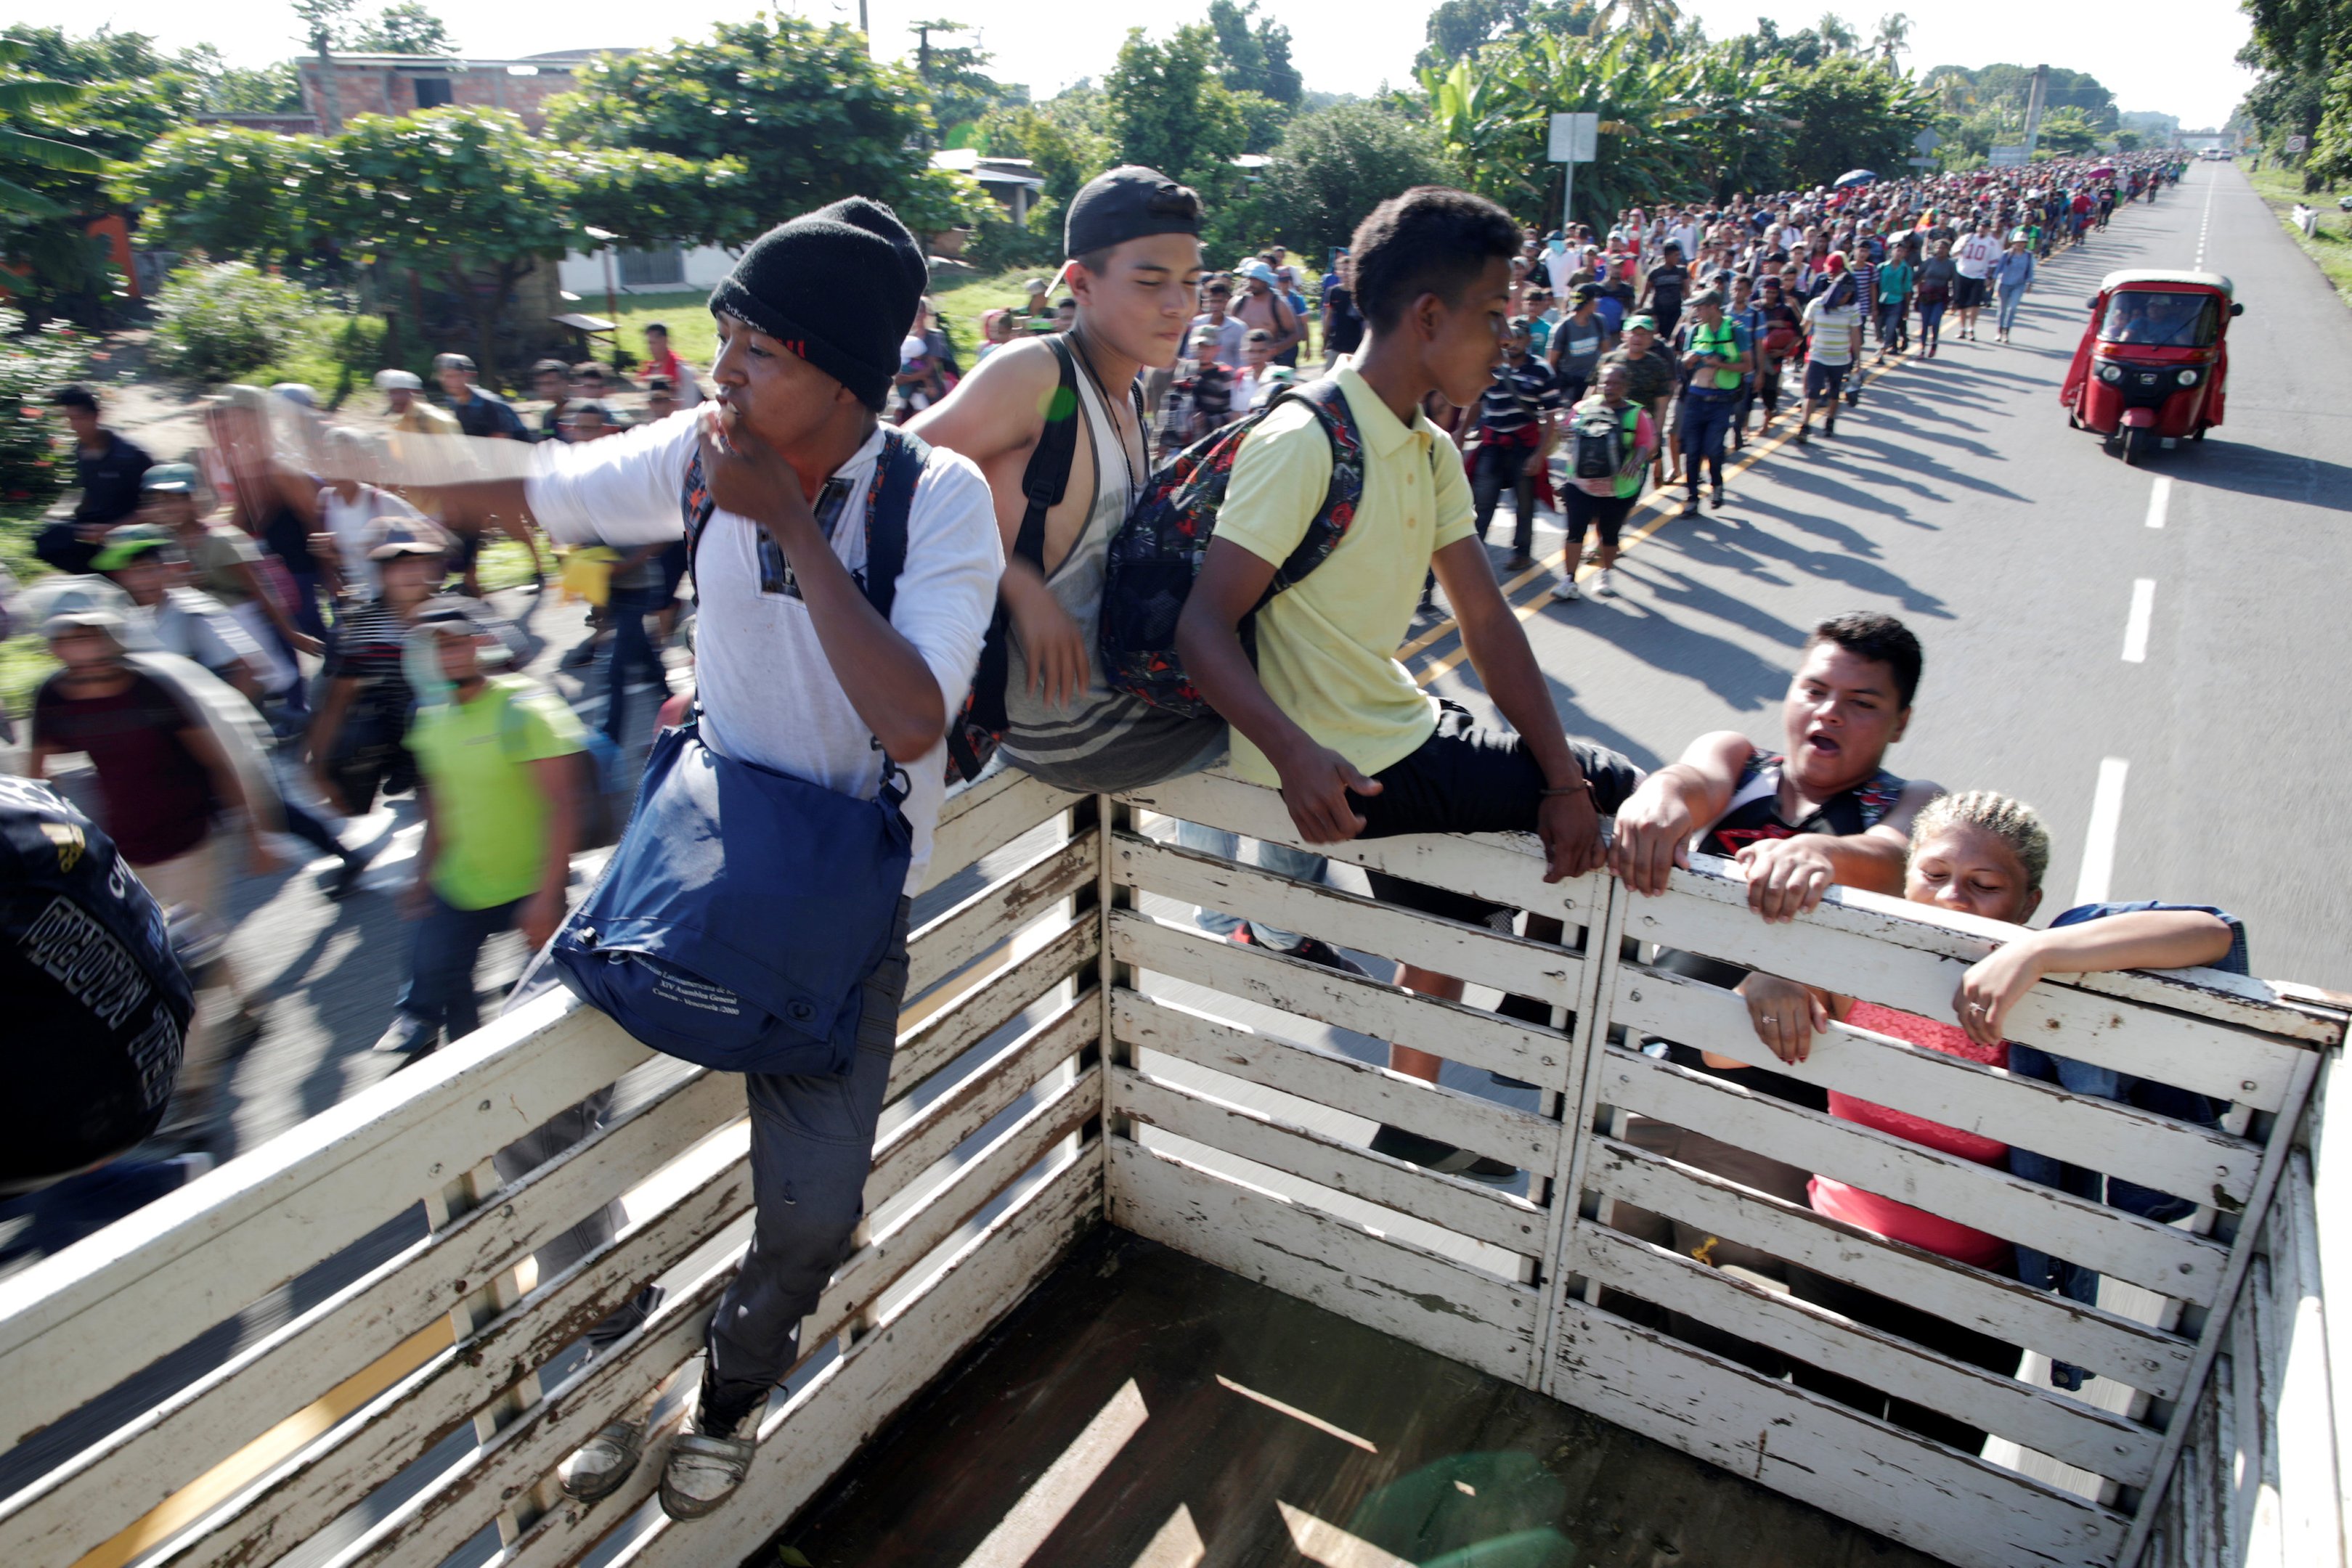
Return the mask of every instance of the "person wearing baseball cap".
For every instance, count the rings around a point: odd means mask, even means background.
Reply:
[[[1295,361],[1296,350],[1305,342],[1305,323],[1286,298],[1279,273],[1263,258],[1252,258],[1236,270],[1244,286],[1244,291],[1233,308],[1233,315],[1249,329],[1263,329],[1272,334],[1274,361],[1286,363]]]
[[[457,419],[425,398],[422,380],[412,371],[393,367],[377,372],[373,385],[384,394],[389,412],[394,415],[393,429],[401,433],[435,435],[461,434]]]
[[[891,768],[911,839],[904,891],[921,886],[946,787],[948,725],[961,706],[994,610],[1003,553],[987,479],[970,457],[879,423],[929,277],[923,249],[887,204],[854,196],[779,224],[749,246],[709,298],[719,344],[694,418],[673,418],[600,441],[532,445],[530,476],[443,487],[444,517],[461,528],[498,517],[535,518],[557,541],[630,550],[689,536],[698,604],[696,671],[700,715],[685,756],[725,758],[866,801],[877,799]],[[707,1365],[688,1431],[672,1442],[659,1497],[672,1518],[697,1519],[721,1506],[741,1483],[755,1452],[754,1417],[795,1360],[800,1321],[814,1308],[857,1223],[904,985],[908,900],[901,897],[860,992],[858,1049],[847,1072],[829,1078],[757,1073],[748,1082],[756,1240],[709,1322]],[[635,1469],[643,1434],[616,1422],[559,1466],[559,1481],[576,1498],[609,1496]],[[907,492],[903,563],[868,595],[868,541],[886,497]],[[968,388],[1044,347],[1003,348],[961,384]],[[1084,192],[1068,207],[1073,232],[1087,233],[1093,208]],[[1115,286],[1151,296],[1153,281],[1122,269]],[[1175,309],[1188,303],[1181,272],[1165,280]],[[381,560],[388,593],[402,559]],[[619,855],[660,853],[625,838]]]
[[[1000,591],[1010,622],[984,656],[971,720],[982,737],[1002,737],[1003,754],[1017,766],[1072,789],[1122,789],[1170,777],[1207,760],[1223,738],[1208,726],[1109,691],[1095,649],[1108,542],[1150,475],[1150,458],[1139,408],[1129,393],[1141,370],[1171,368],[1187,344],[1201,274],[1201,204],[1193,191],[1147,167],[1124,166],[1097,176],[1076,193],[1066,212],[1065,274],[1078,308],[1073,330],[1053,341],[1013,344],[994,354],[908,428],[978,462],[990,479],[1009,559]],[[1063,386],[1075,390],[1077,413],[1061,484],[1046,469],[1047,410]],[[1027,496],[1050,495],[1038,527],[1024,530]]]
[[[1660,432],[1665,431],[1665,406],[1676,389],[1678,378],[1676,363],[1668,347],[1659,340],[1657,320],[1646,314],[1636,314],[1626,319],[1619,345],[1602,356],[1593,373],[1593,383],[1597,386],[1601,373],[1611,364],[1624,364],[1628,373],[1627,396],[1651,414],[1654,426]],[[1654,476],[1657,484],[1668,483],[1664,469],[1664,440],[1653,453]]]
[[[171,541],[175,592],[202,599],[205,619],[226,618],[239,630],[236,675],[224,673],[226,659],[215,639],[195,634],[192,641],[212,656],[174,646],[256,699],[289,699],[299,686],[299,674],[287,633],[292,628],[269,595],[261,574],[262,549],[243,528],[205,517],[199,493],[201,479],[193,464],[157,464],[145,474],[138,534],[118,529],[108,537],[110,557],[125,542],[135,548],[151,534]],[[95,570],[112,574],[118,570],[102,556]]]
[[[581,723],[554,694],[525,677],[488,670],[506,652],[478,605],[444,594],[425,602],[410,623],[410,671],[418,703],[406,737],[430,828],[405,899],[417,916],[406,984],[375,1050],[414,1061],[433,1050],[444,1034],[453,1041],[478,1028],[475,972],[482,948],[493,936],[518,927],[533,948],[543,945],[565,915],[570,852],[576,837],[572,758],[584,747]]]

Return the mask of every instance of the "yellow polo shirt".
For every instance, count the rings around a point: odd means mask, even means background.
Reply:
[[[1304,581],[1274,598],[1256,616],[1257,669],[1267,695],[1302,728],[1370,776],[1403,759],[1433,733],[1436,707],[1394,655],[1409,631],[1433,552],[1474,533],[1474,506],[1461,460],[1448,438],[1416,409],[1411,424],[1400,421],[1345,360],[1336,373],[1362,440],[1364,476],[1361,503],[1341,543]],[[1278,566],[1297,545],[1325,498],[1333,468],[1330,442],[1310,408],[1294,402],[1277,409],[1246,438],[1235,458],[1215,534]],[[1233,768],[1244,779],[1276,786],[1279,775],[1258,747],[1236,730],[1232,738]]]

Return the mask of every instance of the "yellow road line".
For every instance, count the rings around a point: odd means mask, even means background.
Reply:
[[[1639,506],[1627,521],[1654,508],[1656,517],[1621,539],[1621,554],[1645,540],[1681,515],[1668,501],[1671,491],[1663,486]],[[1793,426],[1780,434],[1750,444],[1738,459],[1727,465],[1726,479],[1744,472],[1794,440]],[[1566,545],[1501,587],[1507,601],[1530,584],[1551,578],[1566,561]],[[1401,662],[1407,660],[1460,629],[1450,616],[1403,645],[1396,655]],[[1417,673],[1418,683],[1425,685],[1457,666],[1467,655],[1466,648],[1458,647]],[[1916,354],[1906,354],[1894,365],[1855,376],[1856,389],[1867,387],[1894,371],[1916,363]],[[1523,622],[1538,613],[1550,601],[1548,588],[1513,608],[1517,619]],[[1597,570],[1597,567],[1580,564],[1575,572],[1580,580]]]

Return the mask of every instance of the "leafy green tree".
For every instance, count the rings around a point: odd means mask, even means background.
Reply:
[[[1297,117],[1287,127],[1256,194],[1260,232],[1318,261],[1331,247],[1347,245],[1357,225],[1382,200],[1416,185],[1454,183],[1459,177],[1434,132],[1383,107],[1353,103]]]
[[[1599,115],[1598,157],[1577,170],[1575,217],[1601,221],[1631,204],[1705,197],[1716,187],[1713,173],[1743,138],[1772,134],[1776,119],[1789,116],[1771,74],[1748,69],[1730,51],[1711,52],[1692,39],[1670,40],[1664,53],[1653,49],[1654,36],[1624,32],[1599,37],[1544,36],[1496,43],[1473,59],[1457,60],[1446,72],[1424,74],[1433,128],[1475,189],[1501,202],[1524,219],[1549,225],[1558,219],[1560,185],[1558,167],[1545,158],[1550,114],[1584,110]]]
[[[933,36],[950,40],[971,29],[954,21],[937,20],[909,25],[925,39],[917,61],[917,75],[923,84],[941,144],[951,147],[971,145],[980,120],[997,107],[1027,102],[1027,88],[1001,82],[987,73],[993,57],[975,44],[936,41]]]
[[[1108,108],[1100,91],[1089,89],[1072,89],[1045,102],[994,110],[981,121],[979,143],[988,156],[1030,159],[1044,181],[1047,198],[1057,204],[1066,203],[1087,181],[1115,163],[1118,148],[1108,130]]]
[[[1426,43],[1414,60],[1415,76],[1448,69],[1454,61],[1469,57],[1489,44],[1529,32],[1561,33],[1583,36],[1595,30],[1595,6],[1581,0],[1443,0],[1430,13],[1425,24]]]
[[[1234,187],[1230,160],[1244,150],[1248,129],[1243,109],[1218,78],[1219,57],[1213,33],[1204,24],[1181,26],[1165,44],[1150,41],[1140,28],[1131,29],[1104,87],[1110,123],[1120,162],[1148,165],[1202,191],[1205,198]]]
[[[354,52],[427,56],[455,55],[458,48],[446,24],[419,0],[399,0],[351,35],[346,46]]]
[[[920,84],[909,71],[869,57],[864,35],[845,26],[772,16],[719,24],[707,38],[680,41],[667,52],[601,57],[581,68],[582,90],[550,101],[547,124],[552,139],[585,147],[652,151],[699,162],[730,157],[742,164],[752,196],[743,230],[719,236],[723,243],[744,243],[775,222],[851,193],[888,201],[921,234],[953,225],[971,197],[960,184],[930,179],[919,143],[932,131]]]
[[[1827,183],[1852,168],[1899,168],[1916,133],[1932,123],[1937,114],[1931,95],[1906,78],[1890,75],[1860,57],[1846,55],[1788,76],[1782,82],[1779,110],[1796,124],[1788,145],[1789,173],[1798,185]]]
[[[323,145],[319,138],[285,137],[225,124],[184,126],[159,138],[117,183],[121,200],[144,204],[150,230],[167,248],[271,265],[307,255],[319,236],[300,193],[318,183]]]
[[[363,258],[380,258],[432,281],[456,299],[475,328],[477,361],[492,379],[499,361],[499,326],[516,286],[535,261],[553,261],[588,242],[568,203],[563,170],[512,114],[490,109],[446,109],[399,119],[358,116],[339,135],[322,140],[300,194],[308,222]]]
[[[17,68],[27,51],[12,41],[0,44],[0,213],[13,219],[55,219],[74,215],[57,198],[38,188],[58,174],[103,174],[108,166],[104,159],[87,148],[42,131],[54,130],[47,112],[75,106],[86,96],[86,89],[75,83],[31,75]]]
[[[1297,107],[1303,89],[1300,74],[1291,61],[1291,36],[1286,26],[1257,14],[1257,0],[1212,0],[1207,17],[1223,63],[1219,78],[1224,87],[1236,93],[1255,92],[1288,108]]]
[[[2038,133],[2038,146],[2062,156],[2079,156],[2093,151],[2098,143],[2099,134],[2080,109],[2069,105],[2046,114],[2041,121]]]

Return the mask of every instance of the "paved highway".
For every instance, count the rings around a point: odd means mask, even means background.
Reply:
[[[1937,359],[1888,371],[1841,417],[1838,438],[1770,450],[1733,479],[1724,510],[1665,522],[1623,558],[1618,600],[1552,604],[1547,570],[1515,594],[1569,727],[1654,767],[1707,728],[1734,727],[1778,747],[1778,704],[1807,628],[1824,615],[1863,607],[1902,615],[1926,644],[1927,667],[1909,733],[1890,765],[1955,789],[1994,788],[2033,802],[2048,818],[2056,845],[2046,914],[2084,894],[2219,903],[2246,918],[2258,974],[2352,990],[2352,866],[2328,835],[2351,803],[2346,719],[2352,653],[2342,629],[2352,549],[2352,318],[2232,165],[2194,163],[2181,184],[2044,266],[2010,345],[1947,340]],[[2068,425],[2055,395],[2101,276],[2119,267],[2201,265],[2231,276],[2246,313],[2232,324],[2227,424],[2135,470]],[[1472,690],[1456,639],[1441,635],[1414,659],[1446,695]],[[2127,641],[2136,597],[2146,601],[2141,634]],[[1654,503],[1635,525],[1660,523]]]

